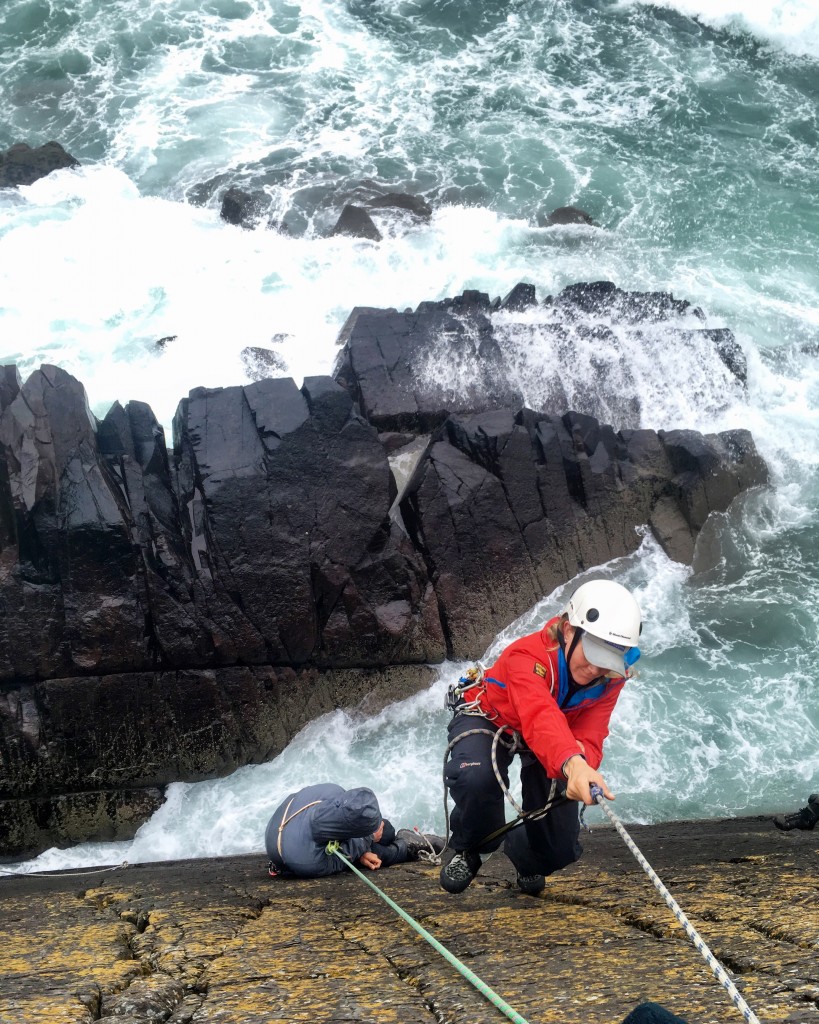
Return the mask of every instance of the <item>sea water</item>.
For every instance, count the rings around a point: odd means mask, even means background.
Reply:
[[[816,680],[819,517],[819,244],[819,15],[812,0],[673,0],[649,5],[632,0],[477,0],[469,4],[434,0],[6,0],[0,13],[0,148],[58,140],[82,165],[0,194],[0,357],[26,376],[43,363],[58,364],[79,378],[100,418],[115,400],[150,403],[170,442],[173,412],[191,388],[246,384],[245,346],[271,347],[294,379],[333,371],[338,331],[354,305],[405,308],[474,288],[501,297],[520,280],[534,284],[541,299],[578,280],[610,280],[625,290],[666,290],[702,309],[710,326],[732,328],[749,361],[745,393],[708,349],[680,351],[657,331],[647,347],[620,336],[639,385],[642,427],[714,430],[748,427],[771,470],[772,484],[707,524],[693,567],[670,562],[647,533],[637,554],[594,570],[632,586],[645,612],[644,657],[615,710],[604,768],[627,823],[795,810],[819,784],[819,717]],[[444,690],[466,666],[445,663],[431,688],[372,717],[339,711],[309,724],[278,758],[210,783],[170,785],[165,804],[128,844],[86,844],[28,861],[23,870],[261,851],[267,817],[287,792],[320,779],[373,787],[397,824],[443,831]],[[434,209],[429,221],[384,220],[382,243],[328,235],[343,206],[365,184],[423,195]],[[531,401],[536,401],[539,371],[553,358],[538,310],[508,317],[502,328]],[[230,184],[267,194],[271,219],[288,230],[231,227],[219,219],[221,194]],[[474,657],[489,661],[502,645],[558,610],[575,581],[568,581]],[[542,227],[542,215],[567,204],[586,209],[598,226]],[[585,352],[563,369],[569,395],[583,395]]]

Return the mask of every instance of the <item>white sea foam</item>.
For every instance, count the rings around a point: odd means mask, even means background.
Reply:
[[[55,173],[20,191],[25,202],[8,202],[0,208],[0,286],[5,299],[0,315],[4,362],[16,362],[24,377],[43,362],[60,364],[84,383],[94,411],[102,417],[113,401],[147,401],[168,433],[177,404],[194,386],[219,387],[248,381],[240,351],[248,345],[274,349],[299,385],[306,375],[331,372],[337,353],[335,338],[353,304],[402,308],[472,287],[502,296],[520,279],[534,282],[541,298],[583,277],[614,280],[627,287],[661,287],[678,267],[654,265],[655,279],[647,280],[645,258],[626,236],[582,228],[579,243],[554,242],[551,231],[504,219],[483,208],[443,207],[428,225],[413,227],[378,244],[341,237],[294,239],[263,228],[250,232],[221,223],[211,210],[139,195],[126,175],[107,166]],[[735,425],[743,404],[725,367],[706,346],[699,353],[665,344],[661,328],[643,346],[633,343],[625,351],[643,403],[643,426]],[[787,378],[754,360],[755,342],[747,338],[754,373],[765,388],[760,400],[792,420],[795,434],[809,408],[817,374]],[[538,313],[498,317],[498,331],[507,333],[524,392],[536,390],[539,363],[548,365],[547,335],[537,334]],[[729,305],[769,322],[763,299],[736,284]],[[600,356],[578,338],[576,368],[563,367],[569,387],[583,388],[583,362]],[[706,274],[688,274],[681,293],[720,302]],[[776,313],[806,324],[800,309],[781,305]],[[771,387],[784,394],[779,403]],[[173,337],[160,349],[158,340]]]
[[[813,0],[755,0],[751,3],[746,0],[651,0],[651,6],[669,8],[718,28],[749,32],[766,43],[773,43],[792,53],[819,58],[819,13]],[[648,0],[621,0],[622,5],[643,4]]]

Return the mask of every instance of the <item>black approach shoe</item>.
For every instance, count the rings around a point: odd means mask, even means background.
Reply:
[[[407,859],[411,861],[424,860],[440,864],[440,855],[446,847],[446,842],[442,837],[429,833],[422,833],[407,829],[399,829],[395,837],[404,841],[407,846]]]
[[[790,815],[779,815],[773,818],[774,826],[783,831],[790,831],[795,829],[806,830],[812,830],[819,821],[819,794],[812,794],[808,800],[808,806]]]
[[[545,887],[545,876],[541,874],[525,875],[517,874],[517,885],[524,894],[535,896],[541,893]]]
[[[440,885],[447,891],[451,893],[461,893],[469,886],[481,867],[481,859],[479,854],[466,851],[455,852],[452,859],[440,871]]]

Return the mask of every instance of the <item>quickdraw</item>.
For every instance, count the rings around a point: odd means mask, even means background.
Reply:
[[[480,704],[480,699],[486,692],[486,682],[484,676],[484,668],[480,663],[476,663],[454,684],[449,687],[445,699],[445,708],[455,713],[479,716],[491,722],[497,717],[497,713],[488,714]],[[465,701],[465,694],[471,690],[476,690],[475,694],[471,700]]]

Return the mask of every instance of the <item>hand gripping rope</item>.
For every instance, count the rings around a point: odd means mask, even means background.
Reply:
[[[327,844],[325,853],[338,857],[372,889],[406,922],[439,953],[488,1000],[505,1015],[516,1024],[528,1024],[527,1020],[519,1014],[472,971],[372,882],[341,851],[337,840]]]
[[[590,788],[592,798],[602,809],[619,833],[687,934],[717,979],[725,989],[734,1004],[749,1024],[760,1024],[759,1020],[742,997],[734,984],[690,922],[680,907],[656,874],[615,814],[606,803],[600,786],[592,784]]]

